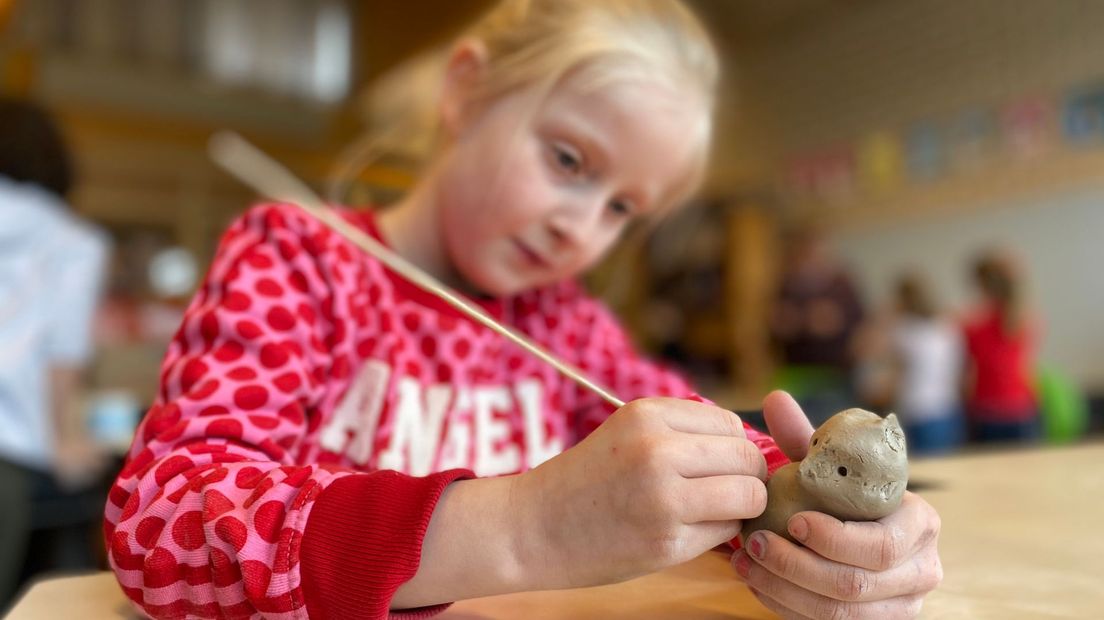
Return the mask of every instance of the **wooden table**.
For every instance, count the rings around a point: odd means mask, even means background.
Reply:
[[[943,585],[926,601],[923,618],[1104,618],[1104,442],[1065,448],[975,454],[913,463],[911,477],[921,494],[939,510],[944,523],[940,546],[946,574]],[[774,618],[733,576],[724,553],[710,552],[688,563],[621,584],[588,589],[515,594],[460,602],[439,617],[443,620],[550,619],[649,619],[672,618],[695,620]],[[69,618],[133,618],[111,574],[103,574],[47,580],[33,586],[9,617],[13,620]]]

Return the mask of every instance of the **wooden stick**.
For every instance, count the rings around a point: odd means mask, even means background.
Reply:
[[[519,333],[497,322],[485,311],[345,220],[333,210],[327,207],[314,191],[284,167],[234,132],[218,132],[209,141],[209,151],[212,159],[228,172],[261,194],[280,201],[295,205],[394,271],[423,289],[439,297],[474,320],[506,338],[550,365],[566,377],[593,392],[615,407],[622,407],[625,403],[605,388],[587,378],[581,370],[563,361]]]

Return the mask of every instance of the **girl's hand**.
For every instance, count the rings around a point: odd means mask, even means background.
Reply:
[[[788,523],[789,532],[805,546],[798,546],[771,532],[763,531],[750,535],[745,549],[737,551],[732,558],[733,566],[764,605],[786,618],[912,618],[918,615],[924,596],[939,584],[943,575],[937,549],[940,520],[935,510],[916,494],[906,493],[898,510],[885,518],[872,522],[843,522],[819,512],[803,512],[793,516]],[[802,459],[808,441],[805,427],[792,423],[794,411],[801,411],[789,395],[777,392],[767,397],[764,412],[772,434],[791,459]]]
[[[742,520],[755,517],[766,508],[766,462],[756,446],[745,437],[741,420],[732,412],[697,402],[665,398],[635,400],[617,411],[584,441],[516,480],[515,492],[522,495],[513,504],[528,511],[530,543],[523,562],[541,589],[588,586],[619,581],[683,562],[738,535]]]

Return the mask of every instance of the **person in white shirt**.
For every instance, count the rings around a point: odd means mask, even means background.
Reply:
[[[910,273],[900,277],[896,287],[897,315],[891,328],[890,341],[894,370],[894,408],[904,426],[910,455],[930,455],[951,451],[963,441],[964,429],[960,398],[963,366],[963,350],[959,331],[954,323],[939,315],[926,282],[920,275]]]
[[[109,245],[105,234],[75,215],[64,200],[72,186],[72,174],[64,143],[47,113],[23,100],[0,99],[0,551],[0,611],[9,601],[19,576],[30,531],[31,490],[44,479],[63,488],[72,488],[95,477],[103,460],[76,413],[75,398],[84,368],[91,354],[91,325],[99,297]]]

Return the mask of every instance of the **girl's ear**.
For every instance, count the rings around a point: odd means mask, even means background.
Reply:
[[[454,138],[461,134],[466,126],[477,113],[478,102],[477,93],[486,72],[487,52],[482,42],[475,39],[463,39],[453,49],[449,56],[445,69],[440,100],[440,112],[443,129],[449,138]]]

